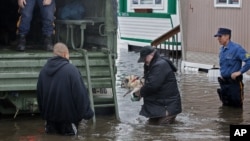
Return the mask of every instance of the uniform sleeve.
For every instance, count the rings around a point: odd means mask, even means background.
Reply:
[[[240,69],[240,71],[242,74],[249,70],[250,68],[250,54],[245,51],[245,49],[241,48],[238,54],[239,54],[239,58],[244,62],[245,62],[244,66]]]

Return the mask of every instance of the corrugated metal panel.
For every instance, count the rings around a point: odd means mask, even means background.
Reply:
[[[210,63],[214,63],[213,58],[206,58],[211,55],[203,55],[206,54],[213,54],[212,57],[217,56],[220,46],[217,40],[217,38],[213,37],[219,27],[226,27],[232,29],[232,41],[238,42],[240,44],[250,53],[250,42],[248,41],[250,36],[250,30],[249,26],[250,22],[250,13],[249,15],[250,10],[248,6],[250,5],[250,0],[242,0],[242,8],[218,8],[214,7],[214,0],[180,0],[181,11],[183,40],[183,44],[185,48],[185,53],[187,57],[186,60],[190,59],[191,60],[196,62],[200,62],[205,59]],[[196,52],[196,55],[192,54],[187,54],[191,52]],[[200,56],[196,58],[195,56]],[[192,58],[193,55],[195,58]]]
[[[119,28],[121,35],[121,37],[131,38],[140,39],[145,39],[152,40],[158,37],[171,29],[172,29],[171,19],[158,18],[154,18],[134,17],[119,17]]]

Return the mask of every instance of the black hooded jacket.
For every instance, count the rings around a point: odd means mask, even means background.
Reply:
[[[152,60],[149,65],[150,66],[144,65],[144,73],[145,83],[140,92],[142,97],[143,97],[144,103],[140,112],[140,115],[142,115],[149,118],[164,117],[166,116],[166,111],[171,115],[175,115],[179,114],[182,110],[181,103],[181,99],[177,84],[176,78],[174,73],[176,69],[170,60],[166,59],[167,58],[162,57],[156,52]]]
[[[74,123],[78,122],[83,119],[89,119],[93,117],[93,112],[90,106],[90,102],[88,94],[80,73],[78,69],[70,63],[67,59],[57,56],[50,58],[40,72],[37,84],[37,98],[40,112],[44,120],[58,122],[65,122]]]

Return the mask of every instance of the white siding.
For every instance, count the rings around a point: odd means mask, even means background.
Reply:
[[[171,20],[169,19],[161,18],[157,18],[133,17],[119,17],[119,25],[120,35],[121,37],[139,39],[144,39],[153,40],[163,34],[172,29]]]

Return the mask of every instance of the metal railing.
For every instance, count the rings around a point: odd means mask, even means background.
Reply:
[[[158,51],[159,49],[160,54],[162,54],[167,57],[177,65],[179,60],[181,59],[181,44],[178,37],[178,34],[180,34],[180,24],[169,31],[160,36],[151,42],[151,46],[153,46],[157,48]]]

